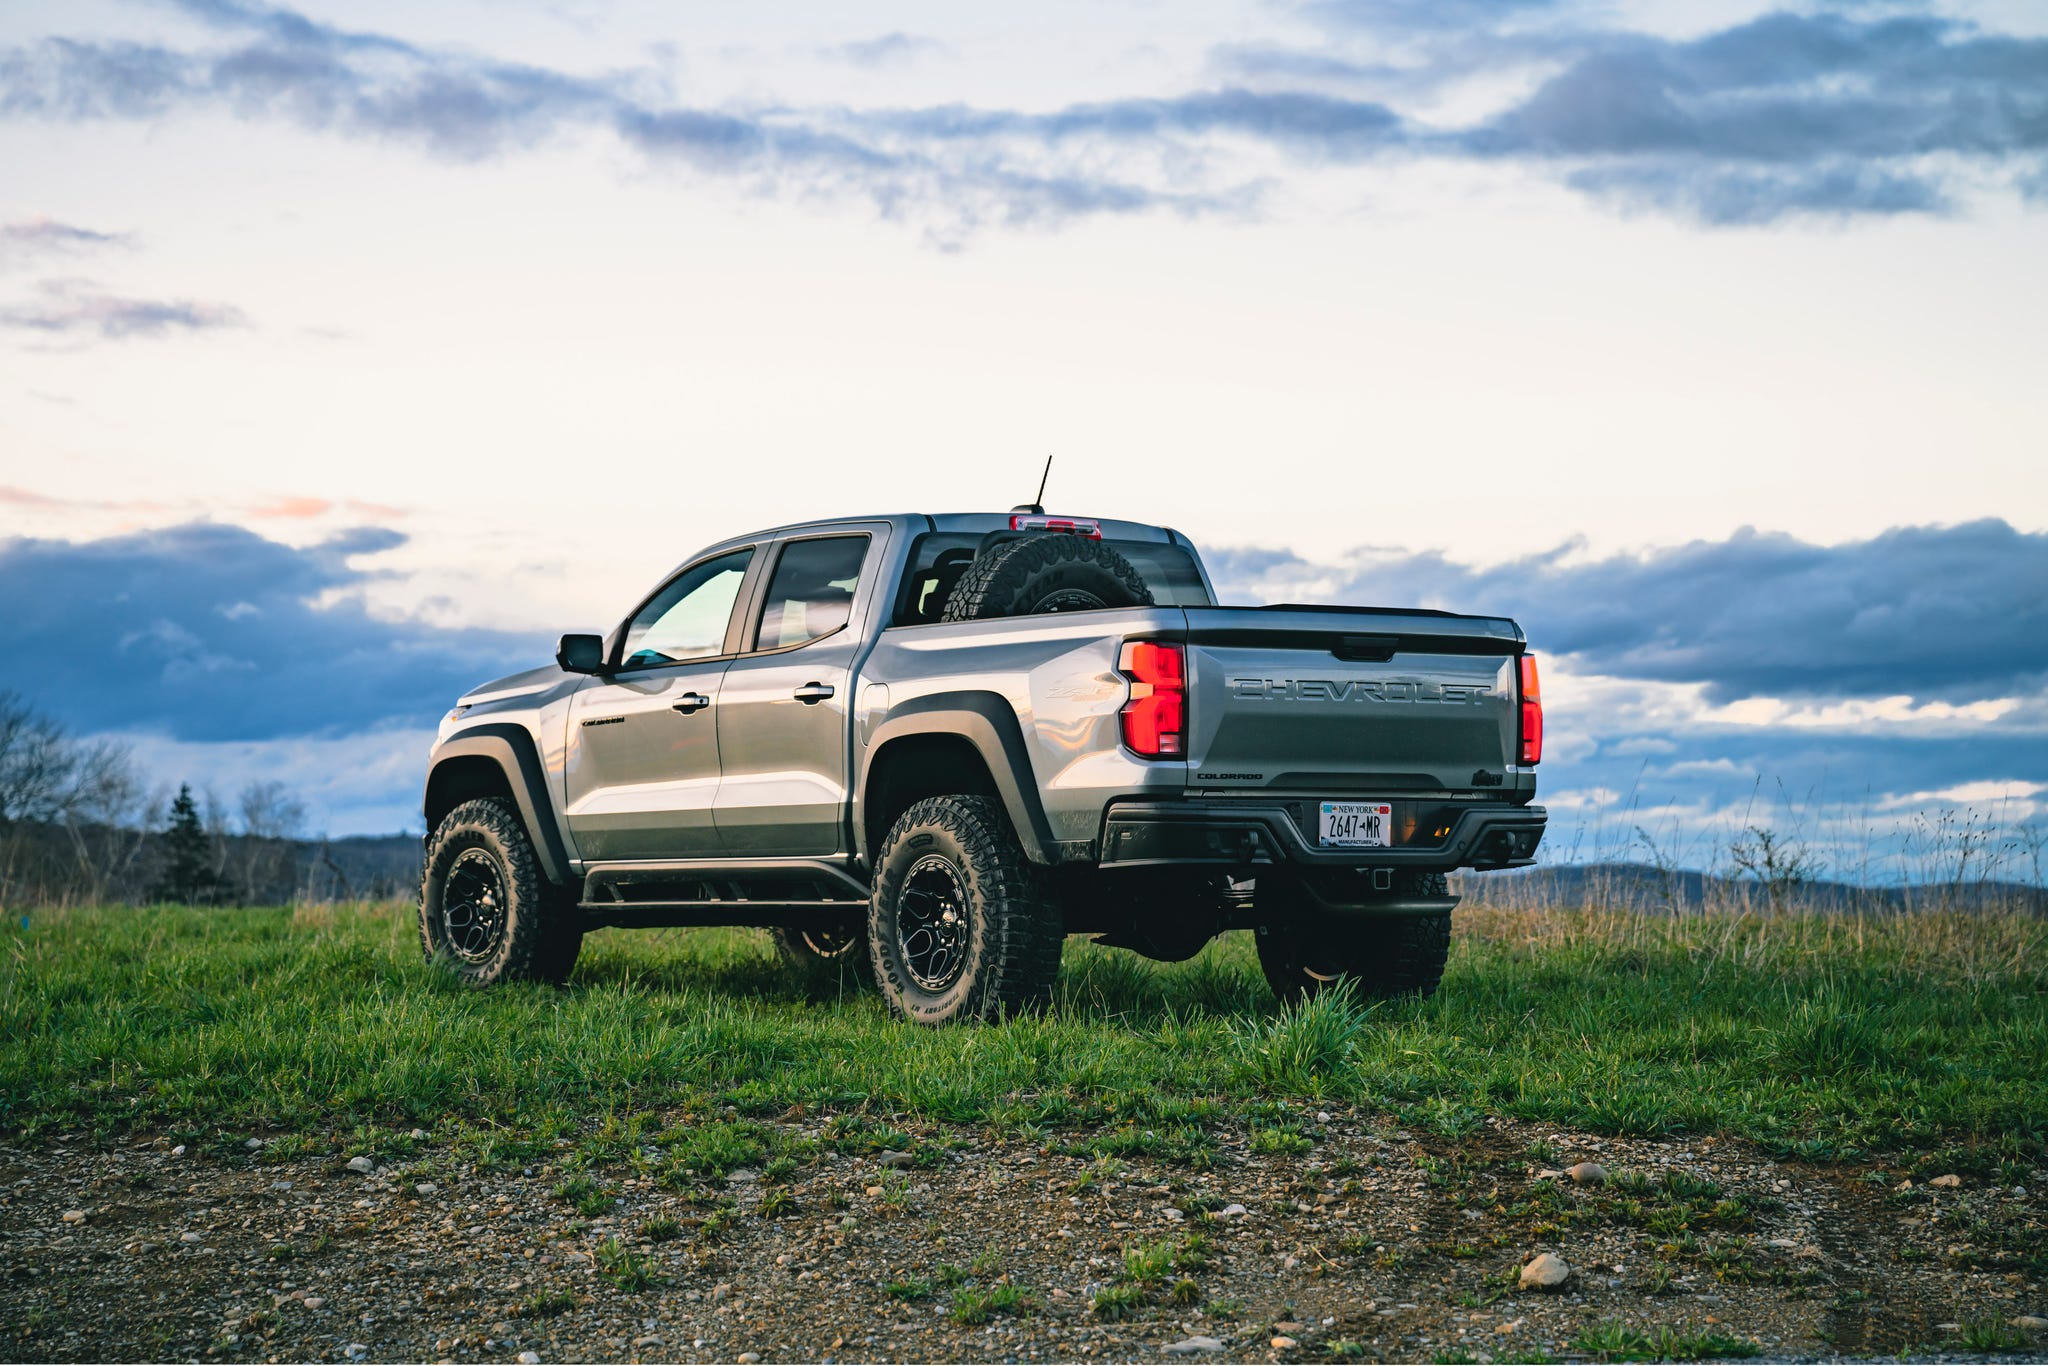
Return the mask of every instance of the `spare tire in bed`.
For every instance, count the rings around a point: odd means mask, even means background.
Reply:
[[[1099,540],[1065,533],[1043,533],[996,546],[978,558],[960,578],[947,599],[941,619],[948,622],[1000,618],[1041,613],[1152,605],[1154,600],[1140,573],[1119,552]]]

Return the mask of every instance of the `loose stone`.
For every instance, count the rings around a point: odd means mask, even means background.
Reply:
[[[1219,1353],[1224,1350],[1224,1345],[1220,1340],[1210,1337],[1197,1335],[1166,1345],[1163,1350],[1168,1354],[1179,1356],[1200,1354]]]
[[[1538,1255],[1525,1265],[1520,1274],[1519,1281],[1520,1288],[1546,1290],[1553,1289],[1563,1284],[1571,1274],[1571,1269],[1567,1263],[1552,1253],[1545,1252]]]

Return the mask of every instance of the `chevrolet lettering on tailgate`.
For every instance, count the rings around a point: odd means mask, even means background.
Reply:
[[[1292,679],[1232,678],[1229,683],[1236,699],[1250,701],[1348,702],[1467,704],[1479,702],[1493,691],[1490,685],[1437,683],[1422,681],[1389,681],[1362,679]]]

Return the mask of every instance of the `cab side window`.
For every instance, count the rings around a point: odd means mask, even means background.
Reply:
[[[867,535],[807,539],[786,544],[769,583],[761,618],[756,649],[773,650],[804,644],[832,634],[847,625],[861,566],[870,542]]]
[[[747,548],[705,561],[684,571],[661,590],[632,618],[622,648],[622,668],[650,667],[722,654],[737,595],[754,550]]]

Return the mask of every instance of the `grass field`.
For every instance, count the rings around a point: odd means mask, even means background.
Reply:
[[[932,1032],[897,1025],[872,996],[784,977],[760,934],[735,931],[608,932],[590,938],[570,987],[469,992],[419,962],[409,907],[341,904],[290,909],[50,911],[10,922],[0,973],[0,1129],[31,1143],[54,1133],[161,1130],[230,1149],[258,1132],[286,1150],[362,1133],[387,1141],[421,1123],[505,1159],[567,1137],[580,1145],[624,1144],[652,1111],[727,1108],[762,1116],[799,1104],[997,1126],[1101,1125],[1144,1151],[1201,1147],[1208,1119],[1331,1098],[1382,1108],[1407,1123],[1456,1136],[1494,1113],[1622,1136],[1709,1131],[1755,1139],[1782,1153],[1823,1160],[1921,1148],[1966,1171],[2039,1156],[2048,1137],[2048,920],[2017,915],[1679,917],[1566,911],[1461,911],[1451,967],[1436,999],[1370,1008],[1330,997],[1292,1014],[1276,1009],[1244,935],[1230,935],[1187,964],[1164,966],[1071,940],[1052,1013],[1003,1025]]]

